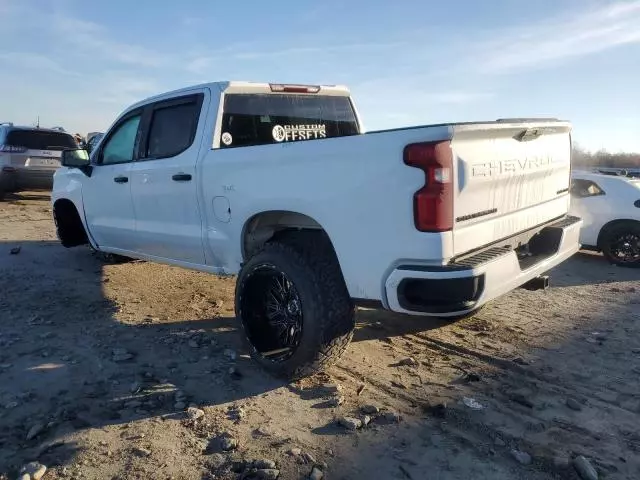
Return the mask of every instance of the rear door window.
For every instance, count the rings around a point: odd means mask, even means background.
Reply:
[[[11,130],[7,135],[6,144],[18,147],[23,147],[29,150],[40,150],[61,151],[65,149],[72,149],[77,148],[77,144],[72,136],[68,134],[55,132],[32,130]]]
[[[230,94],[225,96],[220,143],[220,148],[261,145],[338,137],[359,134],[359,129],[354,110],[348,97],[318,96],[287,94]]]
[[[150,124],[147,143],[143,157],[147,159],[156,159],[172,157],[184,152],[192,145],[194,141],[204,95],[199,94],[160,103],[154,106]]]

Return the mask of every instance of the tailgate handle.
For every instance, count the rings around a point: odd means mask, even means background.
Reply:
[[[119,183],[127,183],[128,181],[128,177],[124,176],[117,176],[119,177],[114,177],[114,182]]]
[[[534,140],[540,137],[544,133],[543,129],[537,128],[531,128],[523,130],[513,138],[521,142]]]

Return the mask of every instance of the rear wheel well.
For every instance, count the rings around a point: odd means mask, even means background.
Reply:
[[[613,228],[618,226],[627,224],[632,225],[640,225],[640,221],[629,219],[618,219],[609,222],[602,227],[598,235],[597,241],[597,245],[598,249],[602,250],[603,245],[601,244],[606,237],[606,233]]]
[[[59,199],[54,203],[53,212],[54,220],[56,225],[57,235],[63,246],[68,247],[66,248],[88,244],[89,242],[87,234],[77,209],[72,201],[67,199]]]
[[[306,215],[300,213],[288,211],[270,211],[263,212],[254,216],[246,222],[242,238],[242,251],[243,259],[246,261],[260,251],[268,241],[275,239],[284,234],[293,231],[309,230],[326,233],[320,224],[312,218]]]

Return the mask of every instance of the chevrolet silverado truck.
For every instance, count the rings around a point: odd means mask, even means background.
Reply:
[[[565,121],[520,119],[418,126],[365,133],[349,92],[345,87],[219,82],[173,91],[136,103],[121,114],[90,156],[82,149],[64,150],[61,168],[55,174],[52,203],[58,238],[66,248],[87,244],[94,250],[120,258],[153,261],[221,275],[237,275],[235,311],[254,359],[273,374],[295,379],[319,370],[339,357],[352,338],[356,306],[379,307],[403,314],[458,317],[472,313],[488,302],[524,284],[543,286],[542,274],[577,252],[581,219],[569,215],[571,124]]]

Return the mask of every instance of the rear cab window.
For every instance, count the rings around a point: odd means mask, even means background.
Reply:
[[[28,150],[38,150],[61,151],[65,149],[72,149],[77,148],[77,144],[74,138],[70,135],[65,133],[59,132],[32,130],[22,130],[16,129],[8,132],[6,136],[5,143],[15,147],[21,147]]]
[[[341,96],[286,94],[226,94],[224,98],[223,113],[220,140],[220,148],[263,145],[330,138],[354,135],[359,134],[359,127],[355,113],[349,97]]]

